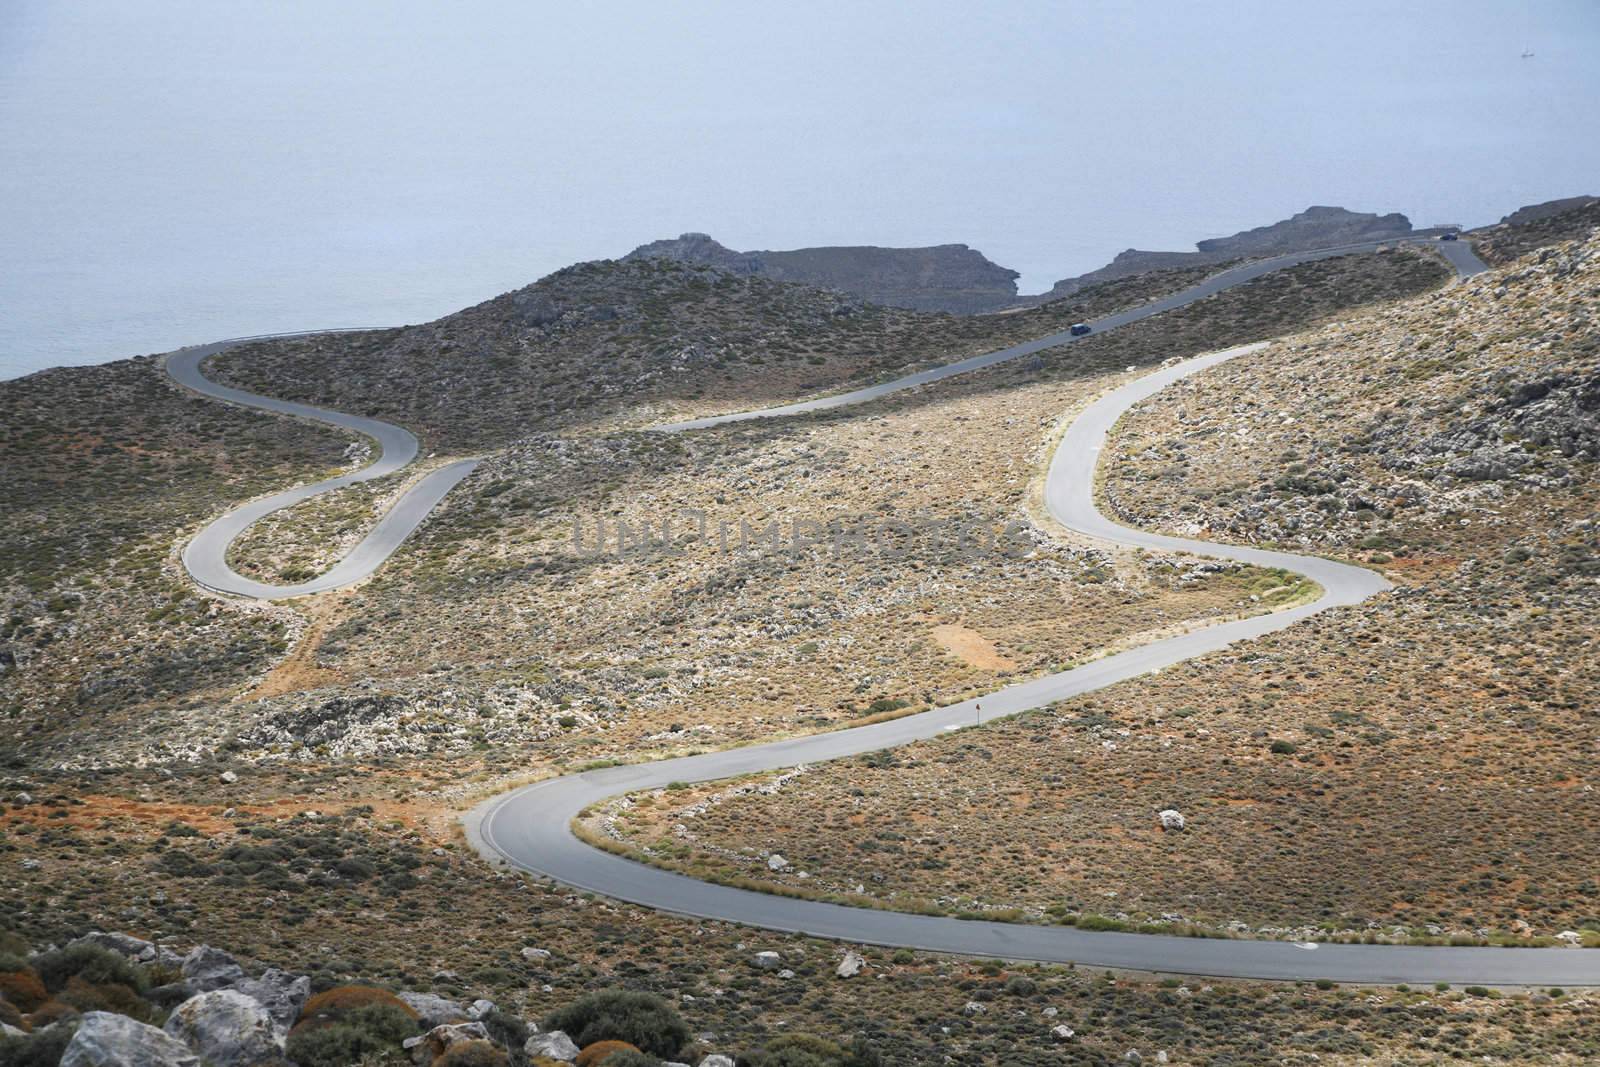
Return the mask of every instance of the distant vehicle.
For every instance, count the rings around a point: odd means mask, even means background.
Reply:
[[[1447,232],[1439,236],[1439,241],[1454,241],[1458,240],[1458,234],[1454,232]]]
[[[1091,327],[1085,323],[1076,323],[1070,326],[1070,332],[1071,336],[1082,336],[1091,333]]]

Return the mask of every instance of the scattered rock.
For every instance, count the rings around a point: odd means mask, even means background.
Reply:
[[[95,1011],[83,1015],[77,1030],[62,1056],[59,1067],[200,1067],[200,1058],[186,1045],[157,1028],[115,1013]]]
[[[1075,1035],[1075,1031],[1064,1023],[1051,1028],[1050,1034],[1057,1040],[1064,1041],[1072,1039]]]
[[[774,853],[768,858],[767,863],[769,870],[776,872],[780,872],[786,869],[790,866],[789,862],[780,854]]]
[[[238,780],[238,775],[232,770],[222,772],[219,777],[221,782],[225,784],[235,784]]]
[[[731,1058],[727,1056],[718,1054],[711,1054],[703,1058],[696,1067],[735,1067],[735,1061]]]
[[[544,1033],[533,1034],[527,1040],[524,1046],[524,1052],[530,1058],[542,1057],[560,1062],[571,1062],[576,1059],[579,1049],[565,1032],[557,1030]],[[730,1060],[726,1067],[734,1067]]]
[[[467,1017],[472,1020],[481,1020],[494,1011],[496,1007],[495,1002],[481,998],[473,1001],[467,1010]]]
[[[847,951],[844,957],[836,968],[836,976],[840,978],[850,978],[856,976],[863,968],[865,964],[864,957],[853,951]]]
[[[1186,819],[1181,813],[1174,809],[1164,809],[1157,814],[1163,829],[1167,831],[1184,831],[1186,824]]]
[[[754,959],[756,966],[763,969],[777,969],[781,963],[781,957],[779,953],[769,950],[756,953]]]
[[[200,992],[205,992],[232,987],[247,978],[244,970],[230,954],[207,945],[198,945],[183,960],[181,967],[183,977],[191,987]]]
[[[525,947],[519,952],[523,959],[530,962],[536,962],[550,959],[552,954],[549,950],[533,947]]]
[[[221,989],[200,994],[181,1004],[168,1019],[164,1028],[166,1034],[183,1042],[201,1055],[209,1067],[249,1067],[277,1057],[282,1051],[282,1030],[264,1006],[245,994],[232,989]]]
[[[489,1034],[481,1022],[469,1022],[444,1024],[433,1028],[423,1035],[406,1039],[402,1045],[411,1053],[413,1061],[421,1067],[427,1067],[454,1045],[464,1042],[489,1040]]]
[[[432,993],[402,992],[398,994],[400,1000],[417,1013],[420,1024],[430,1030],[446,1024],[468,1021],[467,1011],[462,1005]]]
[[[132,960],[150,960],[156,957],[156,947],[153,943],[122,933],[94,931],[70,942],[69,946],[81,944],[92,944],[118,953]]]
[[[259,978],[246,978],[232,987],[262,1005],[279,1029],[285,1032],[294,1024],[310,994],[310,977],[297,976],[275,968],[266,970]]]

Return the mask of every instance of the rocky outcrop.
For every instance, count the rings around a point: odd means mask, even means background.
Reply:
[[[675,239],[655,241],[633,250],[624,259],[655,258],[712,266],[734,273],[839,290],[887,306],[965,314],[1009,306],[1016,302],[1016,272],[991,262],[982,253],[961,243],[905,249],[868,246],[815,247],[784,251],[735,252],[703,233],[686,233]]]
[[[1536,250],[1571,240],[1586,240],[1600,225],[1600,197],[1579,196],[1527,206],[1509,214],[1497,224],[1472,232],[1472,238],[1476,249],[1485,260],[1494,265],[1508,264]]]
[[[412,992],[402,992],[398,994],[401,1001],[416,1012],[421,1025],[431,1030],[444,1024],[467,1021],[468,1015],[462,1005],[435,994]]]
[[[210,1067],[250,1067],[277,1058],[282,1051],[282,1032],[268,1011],[254,999],[236,990],[217,990],[201,994],[181,1004],[168,1019],[164,1028],[166,1034],[182,1042],[199,1053]]]
[[[1524,206],[1504,216],[1500,221],[1500,225],[1521,225],[1545,219],[1594,204],[1600,203],[1600,197],[1581,195],[1572,197],[1560,198]]]
[[[404,1048],[411,1053],[413,1061],[423,1067],[432,1063],[454,1046],[469,1042],[488,1042],[489,1034],[482,1022],[469,1022],[444,1024],[432,1028],[424,1035],[407,1039],[404,1043]]]
[[[565,1032],[557,1030],[532,1035],[525,1041],[524,1052],[531,1059],[543,1058],[560,1062],[573,1062],[579,1053],[578,1047]]]
[[[247,978],[236,983],[232,988],[260,1004],[267,1012],[279,1029],[286,1032],[298,1017],[310,993],[310,977],[302,975],[297,976],[274,968],[266,970],[259,978]]]
[[[230,954],[206,945],[196,946],[182,961],[182,974],[187,984],[198,993],[232,987],[247,978],[244,970]]]
[[[159,1029],[115,1013],[95,1011],[85,1014],[62,1056],[61,1067],[200,1067],[201,1059],[188,1046]]]
[[[1224,263],[1234,259],[1267,257],[1291,252],[1412,236],[1416,233],[1407,217],[1397,212],[1383,215],[1350,211],[1340,207],[1312,206],[1288,219],[1223,237],[1198,241],[1194,252],[1163,252],[1128,249],[1117,255],[1109,265],[1073,278],[1064,279],[1042,296],[1023,298],[1032,304],[1066,297],[1090,285],[1155,270],[1165,270]]]

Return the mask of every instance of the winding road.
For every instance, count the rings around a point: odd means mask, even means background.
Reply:
[[[973,724],[981,701],[985,720],[1021,713],[1158,670],[1288,626],[1331,607],[1354,604],[1390,586],[1373,571],[1319,558],[1161,535],[1120,526],[1099,513],[1093,500],[1094,472],[1107,435],[1124,410],[1182,378],[1261,347],[1259,343],[1203,355],[1146,374],[1096,400],[1069,427],[1054,455],[1046,478],[1045,503],[1052,516],[1071,530],[1122,545],[1190,553],[1291,570],[1315,579],[1324,592],[1314,603],[1205,627],[936,710],[868,726],[681,758],[610,768],[535,783],[489,800],[464,818],[469,838],[485,857],[605,896],[685,915],[855,942],[961,954],[1159,972],[1259,979],[1325,979],[1365,983],[1440,982],[1494,985],[1600,985],[1600,953],[1579,950],[1319,944],[1127,934],[918,915],[799,900],[712,884],[634,862],[586,845],[572,833],[571,822],[585,807],[622,793],[767,771],[876,751],[938,736]],[[383,476],[403,467],[417,451],[414,437],[388,424],[247,394],[213,384],[199,373],[200,360],[230,343],[176,352],[167,365],[179,382],[217,399],[343,426],[372,436],[384,447],[381,460],[361,472],[268,497],[231,512],[204,529],[183,555],[195,579],[215,590],[249,596],[283,597],[335,588],[371,573],[476,461],[466,460],[432,473],[407,492],[368,538],[326,576],[291,588],[264,586],[234,574],[224,560],[228,542],[260,516],[338,486]],[[656,427],[663,432],[677,432],[746,419],[787,415],[857,403],[1069,342],[1063,333],[853,392],[782,407]],[[1244,264],[1185,291],[1094,322],[1100,332],[1191,302],[1293,263],[1377,247],[1369,243]],[[1438,244],[1463,277],[1486,269],[1463,241]]]

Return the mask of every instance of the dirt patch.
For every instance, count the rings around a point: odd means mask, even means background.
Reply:
[[[1010,670],[1016,667],[1015,661],[1001,654],[993,643],[981,633],[959,624],[951,623],[932,627],[931,635],[936,642],[947,651],[974,667],[987,670]]]
[[[345,616],[350,595],[347,591],[313,598],[303,604],[308,621],[297,642],[284,659],[274,666],[244,699],[248,701],[260,700],[329,685],[339,680],[339,673],[320,666],[317,661],[317,652],[329,630]]]

